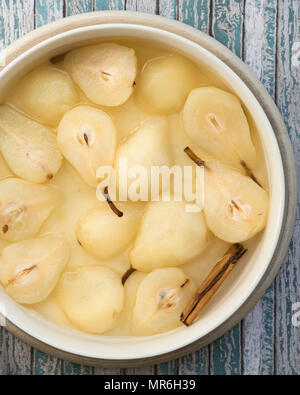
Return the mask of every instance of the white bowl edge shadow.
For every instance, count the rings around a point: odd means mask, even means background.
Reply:
[[[279,238],[283,216],[285,197],[285,187],[282,161],[276,138],[270,123],[261,106],[252,93],[240,78],[224,63],[209,51],[195,43],[172,33],[156,28],[130,24],[105,24],[78,28],[58,35],[46,40],[27,51],[9,64],[0,74],[0,92],[5,92],[14,80],[27,71],[36,63],[41,60],[61,53],[70,48],[95,39],[123,37],[153,40],[165,44],[182,53],[192,59],[208,66],[229,85],[242,101],[255,121],[261,138],[267,164],[270,189],[270,208],[268,224],[259,242],[254,251],[249,251],[242,268],[237,275],[232,275],[232,285],[229,291],[219,293],[217,303],[207,309],[200,320],[188,328],[181,328],[174,331],[149,337],[117,337],[95,336],[86,334],[54,324],[17,304],[0,289],[0,302],[5,304],[7,319],[23,331],[42,342],[60,350],[85,357],[112,360],[125,360],[147,358],[165,354],[182,348],[208,334],[218,327],[236,312],[244,303],[254,290],[266,271],[275,250]]]

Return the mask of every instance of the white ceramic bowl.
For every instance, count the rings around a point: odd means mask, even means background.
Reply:
[[[132,18],[133,25],[114,22],[82,27],[59,34],[45,40],[29,49],[8,64],[0,73],[0,100],[12,83],[42,60],[64,52],[74,47],[99,38],[125,37],[148,39],[162,43],[211,69],[226,82],[242,101],[255,121],[262,143],[267,164],[270,188],[270,213],[267,226],[257,245],[248,252],[244,264],[237,267],[203,315],[200,321],[190,327],[151,337],[133,338],[93,336],[55,325],[35,313],[30,312],[13,301],[0,288],[0,302],[5,303],[8,328],[24,339],[48,352],[79,362],[112,366],[130,366],[156,362],[177,357],[209,342],[222,334],[245,315],[269,284],[279,267],[278,262],[273,260],[275,251],[281,241],[279,259],[286,253],[287,241],[282,242],[283,226],[293,227],[294,203],[289,200],[290,213],[288,226],[284,221],[287,217],[287,187],[285,180],[293,179],[293,157],[289,159],[288,171],[289,175],[285,176],[287,169],[283,166],[282,153],[291,152],[288,140],[285,135],[284,150],[278,146],[278,138],[261,104],[247,85],[233,70],[211,52],[197,43],[166,30],[135,23]],[[265,92],[259,86],[256,96],[261,96],[261,91],[265,96],[266,107],[271,105]],[[273,124],[278,129],[278,115],[272,106]],[[207,39],[207,46],[216,44],[211,39]],[[247,72],[246,77],[253,82],[253,76]],[[281,133],[286,134],[285,129]]]

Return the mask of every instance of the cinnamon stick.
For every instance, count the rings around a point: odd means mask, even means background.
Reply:
[[[180,318],[181,322],[188,326],[192,324],[199,315],[205,306],[211,299],[227,277],[233,269],[240,258],[244,255],[247,250],[240,244],[233,244],[229,249],[224,256],[220,259],[204,281],[199,288],[185,308]]]

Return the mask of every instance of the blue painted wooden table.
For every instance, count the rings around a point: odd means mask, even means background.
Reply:
[[[298,169],[300,169],[300,85],[300,0],[93,0],[0,0],[0,50],[19,37],[36,28],[65,16],[97,10],[134,10],[158,14],[181,21],[213,36],[245,61],[265,86],[276,102],[287,126],[294,148]],[[113,374],[227,374],[231,375],[248,374],[300,374],[300,326],[293,319],[293,308],[300,299],[300,211],[298,210],[296,227],[287,257],[275,281],[251,313],[239,324],[222,338],[209,346],[184,358],[148,368],[126,369],[104,369],[81,366],[54,358],[32,348],[10,334],[4,329],[0,329],[0,374],[64,374],[68,375]]]

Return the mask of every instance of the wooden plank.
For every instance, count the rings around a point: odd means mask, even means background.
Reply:
[[[93,11],[93,0],[65,0],[65,10],[66,16],[69,16],[78,14],[85,13]]]
[[[208,375],[210,371],[209,347],[205,347],[200,350],[196,352],[190,354],[180,359],[178,366],[178,371],[180,375],[190,375],[194,374],[199,375]]]
[[[276,322],[275,326],[276,334],[276,342],[275,369],[276,375],[300,375],[300,351],[299,328],[292,325],[292,305],[300,301],[300,291],[299,287],[300,279],[299,263],[300,249],[299,241],[300,235],[300,220],[298,219],[296,223],[293,239],[290,245],[288,255],[284,264],[281,269],[280,273],[276,280]],[[299,142],[296,143],[299,147]]]
[[[129,368],[125,369],[125,375],[155,375],[156,373],[156,367],[154,366],[149,366],[151,367]]]
[[[64,4],[63,0],[58,0],[47,2],[49,1],[41,0],[36,0],[35,5],[35,9],[36,27],[39,27],[51,22],[61,19],[63,16],[63,12]]]
[[[213,0],[213,17],[212,32],[214,37],[241,58],[242,53],[243,31],[243,11],[244,13],[243,4],[243,0]]]
[[[188,355],[185,357],[180,359],[179,363],[178,374],[181,375],[208,375],[210,371],[209,366],[210,366],[209,359],[209,347],[206,347],[198,351]]]
[[[242,352],[243,364],[243,374],[248,375],[273,375],[275,371],[274,368],[274,357],[275,353],[274,342],[274,325],[275,319],[274,315],[275,303],[275,296],[274,285],[273,283],[262,299],[248,315],[243,322],[243,348]]]
[[[299,111],[297,111],[299,104],[299,99],[300,85],[299,80],[300,68],[299,64],[300,54],[300,6],[298,1],[288,0],[284,2],[279,2],[278,9],[278,39],[277,62],[277,93],[276,97],[278,106],[281,112],[288,130],[293,144],[297,166],[298,170],[300,167],[299,142]],[[298,203],[297,218],[300,219],[300,202],[298,198]],[[300,182],[297,189],[300,193]]]
[[[195,0],[197,1],[189,0],[179,0],[179,20],[182,22],[195,27],[200,30],[208,34],[210,29],[210,15],[211,17],[210,1],[204,0]]]
[[[61,375],[62,373],[62,361],[43,352],[36,350],[35,349],[33,354],[32,361],[32,374],[35,375]]]
[[[276,26],[277,10],[277,0],[246,0],[245,6],[244,41],[243,59],[256,75],[259,80],[264,84],[270,95],[274,98],[275,94],[276,54],[276,38],[277,30]],[[256,29],[252,29],[254,25]]]
[[[178,17],[178,0],[160,0],[159,5],[159,15],[167,17],[171,19],[177,19]]]
[[[94,369],[91,367],[81,365],[69,362],[63,361],[62,370],[63,375],[93,375],[94,373]]]
[[[156,366],[157,374],[160,375],[177,375],[178,373],[179,360],[174,360],[172,361],[160,364]]]
[[[5,375],[31,375],[31,347],[25,343],[15,337],[11,334],[4,328],[0,328],[0,376]]]
[[[4,48],[17,39],[27,33],[34,29],[34,0],[2,0],[0,10],[0,36],[1,40],[0,49]]]
[[[159,2],[156,0],[127,0],[125,3],[125,9],[127,10],[143,12],[148,13],[157,14],[159,10]]]
[[[270,94],[274,98],[275,88],[276,62],[276,32],[277,0],[246,0],[245,8],[244,37],[244,42],[243,59],[254,72],[264,85]],[[243,373],[247,375],[251,374],[264,375],[274,375],[274,320],[275,298],[275,288],[273,283],[272,285],[250,314],[245,319],[243,323]]]
[[[210,346],[211,351],[210,356],[210,374],[215,375],[240,375],[242,370],[241,367],[241,326],[242,325],[238,324],[230,331],[224,336],[218,340]]]
[[[0,329],[0,376],[5,375],[7,370],[7,363],[6,352],[4,336],[5,333],[4,332],[5,330],[3,326],[1,326]],[[1,323],[1,325],[5,325],[2,323]]]
[[[95,11],[110,10],[124,10],[125,8],[125,0],[97,0],[95,1],[95,5],[94,7]]]
[[[238,56],[242,56],[243,26],[243,0],[212,0],[213,7],[211,32],[214,37]],[[214,375],[234,375],[241,374],[242,370],[241,349],[241,324],[237,324],[234,328],[225,335],[210,346],[210,373]]]
[[[110,368],[112,369],[106,368],[94,368],[94,375],[124,375],[125,373],[125,369],[121,369],[115,368],[116,369]]]
[[[300,56],[300,27],[299,2],[291,0],[278,2],[278,33],[276,98],[277,104],[286,124],[291,139],[295,154],[298,171],[300,170],[300,142],[299,137],[300,125],[299,108],[300,86],[300,66],[299,62]],[[299,206],[298,208],[297,221],[292,242],[291,242],[287,258],[276,280],[276,347],[275,364],[276,374],[281,375],[300,374],[300,353],[299,328],[292,325],[292,309],[293,303],[300,302],[300,270],[299,265],[300,247],[299,243],[300,235],[300,227]],[[296,55],[292,50],[298,47],[298,61]]]

